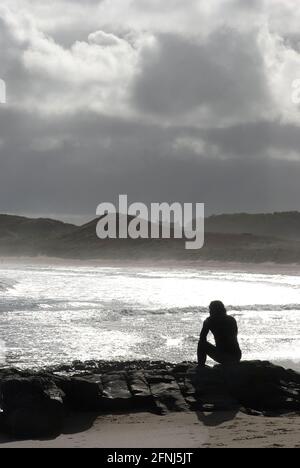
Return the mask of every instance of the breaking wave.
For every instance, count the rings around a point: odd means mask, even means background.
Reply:
[[[227,306],[228,313],[235,312],[246,312],[250,311],[255,312],[270,312],[293,311],[300,311],[300,304],[286,304],[282,305],[266,304],[251,305]],[[182,314],[193,314],[197,313],[204,314],[208,315],[208,307],[198,306],[200,307],[171,308],[152,309],[139,310],[138,313],[140,315],[163,315],[167,314],[171,315]],[[137,314],[137,310],[133,309],[121,309],[121,315],[126,316],[134,316]]]
[[[6,279],[0,278],[0,293],[5,291],[14,287],[16,283],[15,281]]]

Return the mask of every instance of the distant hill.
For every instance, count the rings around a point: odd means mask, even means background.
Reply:
[[[72,232],[76,231],[77,227],[71,224],[67,224],[56,220],[40,218],[41,219],[33,219],[19,216],[15,216],[2,214],[0,217],[0,254],[19,255],[38,255],[43,253],[46,245],[50,242]]]
[[[34,219],[18,216],[0,214],[0,239],[12,236],[23,238],[33,235],[33,236],[40,235],[50,237],[54,235],[67,233],[78,228],[74,225],[51,219],[41,218]]]
[[[279,212],[271,214],[249,214],[245,213],[220,215],[212,216],[206,219],[206,232],[223,233],[233,233],[238,234],[247,233],[260,236],[269,236],[286,239],[300,240],[300,212]]]
[[[205,245],[203,249],[194,251],[185,250],[183,239],[141,239],[135,240],[129,239],[101,240],[96,237],[96,229],[98,218],[82,226],[77,226],[49,219],[31,219],[23,217],[6,215],[0,215],[0,256],[43,256],[78,259],[133,260],[139,259],[150,260],[173,260],[198,262],[202,260],[231,261],[253,263],[267,262],[284,263],[300,263],[300,237],[297,230],[300,222],[300,213],[276,213],[272,215],[249,215],[245,214],[213,216],[207,219]]]

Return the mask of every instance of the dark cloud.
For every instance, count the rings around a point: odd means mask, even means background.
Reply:
[[[96,18],[100,26],[91,30],[91,13],[99,1],[76,2],[75,23],[65,17],[57,28],[54,21],[63,4],[70,6],[70,0],[53,3],[53,22],[41,16],[39,22],[51,31],[51,38],[26,19],[15,14],[7,20],[0,17],[0,40],[1,78],[7,81],[9,105],[0,107],[0,211],[44,215],[93,217],[99,201],[112,201],[121,193],[127,193],[132,201],[183,201],[206,202],[208,212],[263,211],[297,209],[300,192],[300,148],[299,117],[288,93],[298,58],[297,51],[283,38],[273,37],[269,31],[246,22],[249,14],[257,19],[263,9],[256,1],[243,2],[236,0],[221,2],[201,13],[202,2],[191,2],[191,11],[185,6],[184,25],[191,19],[191,27],[184,30],[183,24],[168,24],[168,9],[182,13],[182,3],[175,0],[165,5],[155,1],[132,2],[128,17],[118,17],[120,2],[107,3],[107,18]],[[117,36],[104,47],[102,41],[88,41],[87,37],[99,37],[105,33],[113,33]],[[145,7],[150,18],[159,19],[154,29],[145,27]],[[196,31],[194,27],[197,7],[199,18]],[[225,16],[224,23],[213,9]],[[84,11],[88,12],[87,21],[82,21]]]
[[[141,66],[142,70],[135,83],[133,92],[136,105],[144,111],[164,115],[185,113],[203,106],[215,112],[223,115],[250,114],[260,106],[269,105],[269,96],[262,56],[253,35],[240,35],[233,31],[225,29],[210,36],[205,43],[197,43],[196,39],[185,39],[179,36],[171,35],[163,35],[158,38],[158,46],[150,49],[143,55]]]
[[[205,132],[205,138],[210,142],[218,145],[222,153],[236,157],[263,156],[276,151],[283,161],[287,160],[289,152],[297,153],[300,161],[300,135],[299,126],[283,124],[277,121],[276,122],[258,121],[260,122],[238,125],[232,127],[211,129]]]
[[[273,144],[272,137],[273,132],[271,126],[268,122],[259,122],[252,124],[238,125],[233,127],[216,129],[210,129],[206,134],[209,141],[217,144],[223,153],[238,157],[245,157],[260,154]]]
[[[211,130],[207,133],[194,128],[173,128],[163,129],[155,125],[147,125],[137,122],[88,114],[69,119],[39,119],[34,114],[14,115],[0,112],[0,136],[5,142],[1,149],[0,195],[1,202],[0,211],[31,212],[45,214],[93,216],[98,202],[116,199],[119,193],[127,193],[132,201],[139,200],[147,202],[176,200],[205,202],[209,212],[256,210],[261,211],[296,208],[300,193],[299,179],[300,166],[298,161],[271,160],[261,155],[271,142],[267,140],[253,149],[252,157],[232,157],[224,158],[195,154],[190,150],[174,148],[174,142],[178,137],[193,138],[209,138],[220,147],[220,154],[238,153],[240,146],[235,147],[237,129],[227,129],[226,137],[217,130]],[[291,144],[290,135],[294,135],[292,146],[297,144],[295,129],[286,126],[286,133],[281,135],[281,144],[286,141],[286,150]],[[254,130],[250,126],[248,138],[249,142]],[[245,127],[244,137],[248,134]]]

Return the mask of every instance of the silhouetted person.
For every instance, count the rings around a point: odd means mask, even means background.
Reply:
[[[198,362],[199,366],[205,366],[207,355],[215,361],[221,364],[236,363],[240,362],[242,355],[238,341],[238,328],[236,320],[232,317],[228,315],[224,305],[221,301],[213,301],[210,305],[209,309],[210,313],[210,317],[205,320],[200,336],[198,348]],[[207,337],[210,331],[213,334],[216,346],[214,346],[207,341]]]

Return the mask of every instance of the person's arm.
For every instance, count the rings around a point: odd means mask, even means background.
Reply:
[[[206,343],[208,334],[210,330],[209,323],[208,319],[204,321],[202,329],[200,335],[199,343]]]
[[[206,358],[207,358],[206,349],[207,337],[210,330],[209,323],[208,319],[206,320],[205,320],[200,334],[200,338],[199,340],[197,353],[198,359],[198,365],[201,367],[205,366]]]

